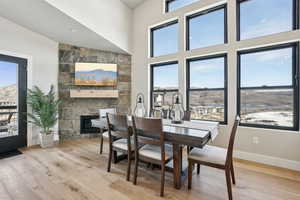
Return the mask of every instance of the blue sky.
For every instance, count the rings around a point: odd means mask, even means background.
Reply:
[[[221,9],[216,11],[190,19],[190,49],[200,48],[224,43],[224,9]],[[201,28],[204,27],[206,28]]]
[[[247,39],[280,32],[292,30],[292,4],[293,0],[249,0],[241,4],[241,39]],[[270,51],[252,54],[242,55],[241,83],[242,87],[252,86],[273,85],[290,85],[292,78],[292,58],[291,49],[284,49],[282,50]],[[202,16],[194,18],[190,21],[191,25],[190,35],[191,49],[205,47],[217,44],[222,44],[224,40],[224,24],[223,20],[224,12],[222,9]],[[192,63],[192,69],[194,69],[191,74],[191,87],[206,87],[213,88],[223,86],[223,65],[222,60],[215,60],[210,60]],[[172,25],[172,26],[162,29],[156,31],[154,37],[154,56],[163,55],[178,52],[178,25]],[[163,87],[177,87],[178,81],[178,70],[168,68],[164,66],[155,73],[157,77],[155,85]],[[171,10],[181,7],[200,0],[178,0],[171,4]]]
[[[241,31],[241,39],[246,39],[285,31],[288,31],[292,29],[292,14],[293,0],[250,0],[252,1],[247,1],[241,4],[240,14],[241,18],[241,25],[240,23]]]
[[[166,88],[170,88],[170,87],[174,88],[174,87],[178,88],[178,64],[173,64],[169,65],[165,65],[161,67],[154,67],[153,72],[153,76],[154,80],[153,81],[154,87]]]
[[[0,87],[16,84],[17,80],[17,64],[13,63],[6,62],[0,61],[0,76],[1,74],[0,81]]]
[[[285,49],[275,50],[256,53],[246,54],[241,56],[241,87],[251,87],[267,85],[268,86],[273,86],[292,85],[292,48],[287,48]]]
[[[198,61],[194,61],[190,63],[190,87],[193,88],[223,88],[224,86],[224,58],[214,58],[216,59],[211,59]]]
[[[176,53],[178,50],[178,24],[174,24],[164,28],[158,29],[153,32],[154,53],[154,57],[157,56],[159,56],[167,54]]]
[[[174,1],[169,4],[169,11],[172,11],[177,9],[186,5],[188,5],[195,2],[199,1],[201,0],[176,0],[178,1]]]
[[[241,86],[245,87],[273,86],[292,85],[292,48],[286,48],[284,49],[274,50],[255,53],[241,55]],[[224,87],[224,58],[216,58],[214,59],[210,59],[198,61],[194,61],[190,63],[190,80],[191,88],[220,88]],[[166,88],[171,87],[178,87],[178,64],[173,64],[154,68],[154,87]]]

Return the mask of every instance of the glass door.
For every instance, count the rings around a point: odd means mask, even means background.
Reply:
[[[26,106],[27,74],[27,60],[20,58],[4,55],[0,55],[0,153],[8,152],[15,150],[20,147],[26,146],[27,142]]]

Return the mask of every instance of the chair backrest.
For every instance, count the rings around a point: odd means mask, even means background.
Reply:
[[[228,147],[227,151],[226,164],[227,165],[231,164],[233,155],[233,150],[235,138],[237,130],[237,128],[240,122],[240,117],[238,116],[236,116],[236,118],[234,122],[234,124],[232,128],[230,138]]]
[[[102,118],[106,118],[106,114],[108,113],[112,114],[116,114],[117,113],[116,108],[109,108],[105,109],[99,109],[99,114],[100,120]]]
[[[163,131],[162,119],[154,119],[146,118],[132,117],[132,123],[134,138],[134,142],[136,146],[139,146],[139,143],[148,144],[159,146],[160,146],[161,150],[162,161],[164,162],[165,160],[165,150],[164,146],[165,142],[165,135]]]
[[[191,119],[191,112],[189,111],[184,111],[184,114],[183,121],[190,121]]]
[[[119,136],[123,138],[130,138],[130,133],[127,119],[127,115],[123,115],[113,114],[107,113],[106,116],[107,116],[107,120],[108,128],[109,137],[111,140],[111,133],[112,131],[116,133]]]

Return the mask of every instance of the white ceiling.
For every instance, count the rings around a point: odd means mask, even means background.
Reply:
[[[78,46],[99,49],[107,51],[111,51],[115,52],[126,53],[121,49],[98,34],[97,34],[78,22],[47,3],[43,0],[30,0],[30,4],[27,0],[0,0],[0,16],[1,16],[13,22],[31,30],[47,37],[57,42],[70,44]],[[125,0],[130,1],[135,2],[132,0]]]
[[[140,4],[146,0],[120,0],[122,1],[128,6],[131,8],[135,8],[136,7]]]

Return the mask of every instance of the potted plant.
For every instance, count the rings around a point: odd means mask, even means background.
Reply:
[[[35,125],[40,128],[40,143],[42,148],[53,147],[54,145],[54,133],[52,129],[54,127],[58,120],[58,106],[60,102],[61,101],[55,98],[54,86],[52,84],[50,90],[46,95],[39,87],[35,86],[32,90],[28,89],[27,103],[31,106],[32,110],[32,113],[28,113],[29,118],[32,118],[29,122]]]

